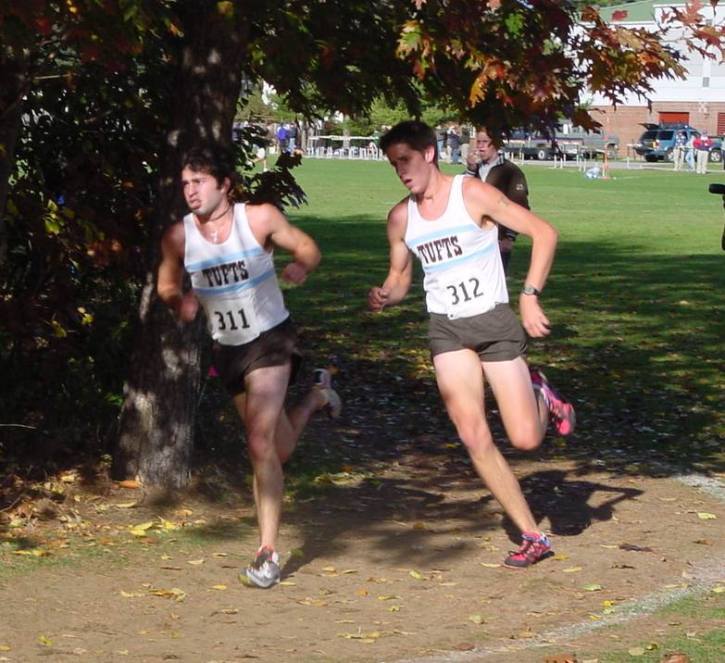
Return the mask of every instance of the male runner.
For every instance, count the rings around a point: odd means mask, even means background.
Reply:
[[[494,443],[484,412],[484,380],[488,381],[496,398],[506,432],[514,447],[529,450],[540,446],[549,420],[560,434],[572,433],[575,421],[573,406],[560,397],[540,372],[531,376],[524,357],[527,338],[510,306],[498,244],[498,222],[533,239],[531,262],[519,303],[523,326],[531,337],[542,337],[550,333],[550,324],[538,300],[552,265],[558,233],[550,224],[510,200],[492,186],[472,177],[444,175],[437,166],[435,133],[421,121],[406,121],[395,126],[380,139],[380,146],[411,195],[394,206],[388,216],[387,230],[390,249],[389,273],[382,286],[370,289],[368,303],[373,312],[401,302],[409,290],[412,276],[412,254],[422,262],[429,320],[429,340],[439,389],[449,415],[469,453],[477,472],[522,533],[523,545],[504,560],[508,567],[527,567],[552,553],[550,541],[537,525],[512,470]]]
[[[313,239],[291,224],[277,208],[269,204],[234,204],[231,197],[235,173],[228,155],[197,148],[186,155],[181,173],[184,197],[191,213],[167,229],[162,240],[162,257],[158,274],[158,294],[181,321],[193,321],[201,303],[212,339],[214,364],[233,401],[246,430],[248,450],[254,473],[253,485],[260,539],[255,559],[240,577],[247,583],[267,589],[280,580],[279,558],[276,549],[283,492],[283,463],[291,456],[300,435],[312,414],[326,407],[331,417],[340,415],[341,401],[330,385],[329,371],[315,371],[315,384],[298,405],[285,411],[286,390],[300,363],[297,336],[278,285],[273,258],[274,246],[290,252],[293,259],[283,270],[280,277],[293,284],[301,285],[320,262],[320,253]],[[190,276],[192,291],[184,292],[182,286],[185,270]]]

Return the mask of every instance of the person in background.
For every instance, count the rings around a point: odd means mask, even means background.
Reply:
[[[707,166],[709,158],[709,154],[712,147],[712,140],[706,131],[703,131],[701,135],[694,139],[693,146],[696,153],[696,174],[707,174]]]
[[[474,143],[469,150],[465,174],[477,177],[483,181],[490,184],[500,191],[509,199],[525,208],[530,209],[528,198],[528,188],[526,178],[522,170],[514,163],[505,158],[502,148],[502,140],[500,135],[484,127],[479,127],[476,132]],[[499,245],[504,271],[507,275],[514,244],[518,233],[511,229],[499,224]]]
[[[461,137],[458,125],[454,124],[451,124],[447,134],[447,142],[450,153],[450,163],[455,165],[460,163],[461,149]]]
[[[675,137],[675,143],[673,149],[673,167],[674,171],[679,171],[683,169],[687,138],[685,132],[681,131],[677,131]]]

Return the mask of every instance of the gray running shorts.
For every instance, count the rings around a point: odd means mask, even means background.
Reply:
[[[507,361],[525,355],[527,347],[526,335],[518,319],[508,304],[497,304],[493,310],[475,316],[450,320],[446,315],[431,313],[429,322],[428,337],[432,357],[439,354],[464,349],[470,349],[476,352],[482,361]]]
[[[248,343],[234,346],[227,346],[215,343],[212,349],[213,363],[227,391],[233,396],[243,393],[245,389],[245,376],[254,369],[271,366],[280,366],[291,362],[290,384],[294,382],[302,360],[302,356],[299,350],[297,332],[289,316],[286,320],[271,329],[261,333],[259,337]]]

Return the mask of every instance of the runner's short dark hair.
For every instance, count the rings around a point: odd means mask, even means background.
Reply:
[[[430,126],[423,122],[418,120],[409,120],[398,123],[385,133],[381,138],[379,142],[380,149],[385,153],[393,145],[402,143],[419,152],[424,152],[429,146],[435,149],[437,144],[435,132]],[[436,151],[436,161],[438,156]]]
[[[213,176],[216,180],[219,186],[221,186],[225,178],[229,179],[233,188],[236,182],[235,160],[232,151],[224,147],[214,146],[196,146],[187,151],[182,160],[182,169],[189,168],[194,171],[207,173]]]

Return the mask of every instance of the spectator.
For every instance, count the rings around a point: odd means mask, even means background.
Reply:
[[[286,124],[287,129],[288,147],[289,152],[293,154],[298,144],[298,137],[299,133],[298,128],[296,122]]]
[[[439,161],[444,158],[445,152],[447,145],[447,132],[444,127],[439,125],[436,129],[437,153]]]
[[[694,141],[695,135],[691,134],[689,139],[687,140],[685,148],[685,160],[688,166],[689,171],[695,171],[695,152]]]
[[[683,169],[687,138],[684,131],[677,131],[675,138],[675,144],[673,150],[673,157],[674,171],[679,171]]]
[[[709,157],[709,153],[712,146],[712,140],[706,131],[703,131],[701,135],[694,140],[693,145],[696,152],[696,170],[697,174],[707,174],[707,165]]]
[[[489,183],[503,193],[509,199],[529,210],[527,181],[523,172],[517,165],[505,158],[505,154],[501,151],[502,143],[500,136],[484,127],[480,127],[477,131],[475,137],[475,144],[469,149],[466,174],[476,176],[483,181]],[[499,247],[505,274],[507,273],[514,242],[518,233],[500,224],[498,228]]]
[[[451,124],[447,136],[447,141],[450,152],[450,163],[455,165],[460,163],[461,149],[461,137],[458,126],[454,124]]]
[[[276,136],[279,148],[280,155],[284,152],[288,151],[288,132],[285,124],[280,124],[276,132]]]

